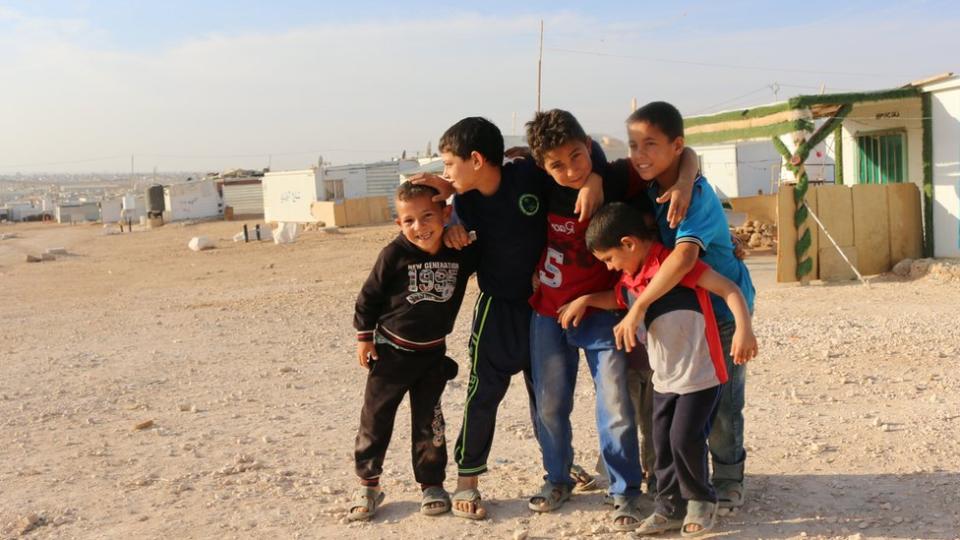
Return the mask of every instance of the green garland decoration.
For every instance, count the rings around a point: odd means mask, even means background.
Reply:
[[[797,279],[803,281],[813,270],[813,259],[807,254],[812,244],[812,233],[806,222],[809,215],[809,210],[806,204],[805,197],[809,189],[809,180],[804,164],[813,148],[842,125],[842,120],[852,109],[851,104],[845,104],[813,134],[808,139],[801,141],[795,152],[791,153],[785,144],[777,136],[772,139],[775,147],[787,162],[787,167],[794,175],[797,181],[794,191],[794,200],[795,206],[794,223],[798,238],[795,248],[797,262],[796,275]]]
[[[685,143],[691,145],[714,144],[772,137],[798,131],[811,131],[815,125],[810,120],[802,119],[797,119],[764,126],[728,130],[705,133],[696,133],[685,136]]]
[[[842,125],[838,125],[834,131],[834,141],[835,165],[834,169],[835,171],[835,184],[839,185],[843,185],[844,183],[843,160]]]

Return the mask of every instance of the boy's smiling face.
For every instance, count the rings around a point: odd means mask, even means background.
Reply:
[[[419,196],[409,199],[395,201],[397,215],[396,222],[400,227],[405,238],[425,252],[435,254],[440,250],[444,227],[451,213],[451,208],[432,201],[430,196]]]
[[[575,140],[567,142],[555,148],[544,152],[542,166],[546,171],[559,185],[575,189],[579,189],[584,186],[592,170],[592,162],[590,156],[590,143],[589,138],[587,141]]]
[[[684,148],[684,137],[678,137],[672,140],[656,126],[647,122],[641,121],[628,124],[628,131],[630,158],[633,165],[643,179],[649,181],[655,180],[679,160]]]

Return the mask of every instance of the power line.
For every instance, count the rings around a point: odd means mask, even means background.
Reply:
[[[870,73],[846,72],[791,68],[727,64],[699,61],[647,57],[600,52],[548,47],[547,50],[566,53],[637,60],[666,63],[681,64],[732,69],[774,72],[782,72],[814,74],[841,75],[883,77],[890,76],[886,74]]]
[[[765,90],[769,90],[771,87],[771,85],[764,85],[764,86],[746,93],[715,104],[704,108],[692,113],[694,115],[698,115],[711,110],[715,108],[720,106],[738,101],[743,98],[750,96]]]

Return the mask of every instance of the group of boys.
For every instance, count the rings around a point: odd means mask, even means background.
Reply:
[[[398,405],[410,393],[414,474],[422,489],[421,513],[434,516],[449,511],[468,520],[487,517],[478,488],[479,476],[486,471],[498,410],[513,375],[524,373],[534,430],[546,472],[544,486],[527,504],[535,512],[550,512],[562,506],[584,474],[575,464],[570,420],[581,349],[594,381],[601,467],[608,479],[613,530],[651,534],[672,530],[695,536],[712,528],[719,506],[736,507],[743,502],[743,429],[744,363],[757,353],[750,320],[754,291],[747,268],[735,254],[718,196],[697,171],[697,154],[684,146],[682,116],[672,105],[657,101],[635,111],[627,121],[631,158],[610,163],[570,113],[557,109],[538,114],[526,127],[531,155],[503,163],[503,138],[497,127],[481,117],[465,118],[448,129],[440,139],[445,178],[426,176],[402,184],[395,195],[400,235],[382,251],[358,298],[354,323],[358,333],[358,360],[368,373],[355,456],[360,485],[347,519],[371,519],[384,497],[379,478]],[[469,378],[461,428],[454,448],[459,478],[452,499],[443,487],[447,455],[440,398],[446,382],[457,374],[457,365],[446,356],[445,336],[451,332],[469,276],[475,272],[479,287],[469,344]],[[645,517],[640,508],[642,482],[656,498],[656,509]],[[637,425],[654,451],[641,454]],[[708,467],[708,438],[713,467],[712,483]],[[453,194],[454,221],[445,202]]]

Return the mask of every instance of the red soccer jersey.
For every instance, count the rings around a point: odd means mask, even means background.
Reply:
[[[577,218],[548,213],[547,246],[538,265],[538,274],[540,285],[534,293],[530,301],[532,307],[543,316],[556,317],[558,309],[565,304],[583,295],[611,289],[617,282],[619,278],[617,273],[609,271],[603,263],[593,256],[586,245],[585,235],[589,222],[579,222]]]
[[[530,299],[531,307],[543,316],[556,317],[559,307],[581,296],[611,289],[618,282],[619,274],[608,270],[604,264],[594,257],[586,245],[585,235],[590,221],[580,222],[573,211],[579,191],[553,184],[549,197],[546,247],[537,267],[537,276],[541,284]],[[637,197],[646,197],[642,190],[644,183],[627,159],[611,163],[605,174],[603,184],[605,201],[627,201]]]

